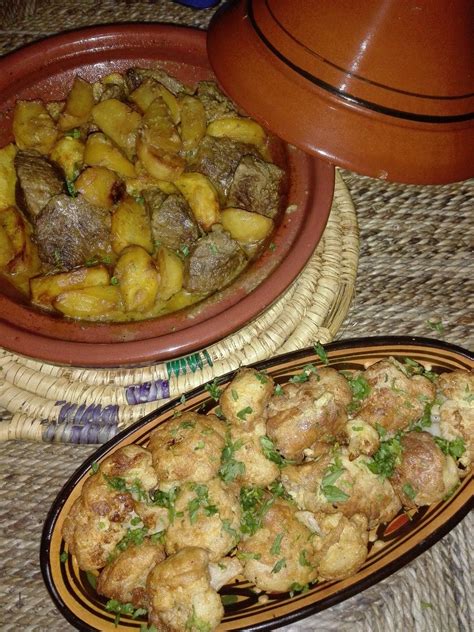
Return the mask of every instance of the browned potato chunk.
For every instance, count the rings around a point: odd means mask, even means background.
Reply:
[[[143,312],[151,308],[156,301],[159,285],[159,274],[152,258],[141,246],[130,246],[124,250],[115,267],[115,275],[119,282],[119,286],[126,311],[132,311]]]
[[[176,154],[168,154],[156,148],[149,146],[139,137],[137,141],[137,155],[146,171],[154,178],[161,181],[174,181],[183,173],[185,166],[185,162],[183,158]]]
[[[16,153],[16,149],[15,144],[11,143],[0,149],[0,209],[15,205],[15,197],[16,175],[14,164],[14,160]]]
[[[18,100],[15,105],[13,120],[13,129],[16,145],[21,149],[35,149],[41,153],[45,154],[49,154],[56,141],[58,134],[55,124],[44,105],[41,101],[22,101]]]
[[[262,127],[256,122],[250,119],[238,118],[222,118],[211,122],[207,128],[207,134],[211,136],[218,137],[226,136],[238,142],[246,143],[255,145],[259,147],[265,145],[266,139],[266,134]]]
[[[109,208],[119,201],[123,195],[126,186],[116,173],[104,167],[87,167],[80,175],[75,182],[75,187],[91,204],[102,207]]]
[[[85,146],[81,140],[68,136],[64,136],[57,141],[50,154],[50,158],[59,164],[62,168],[67,178],[72,181],[76,178],[80,167],[83,162]]]
[[[26,242],[26,225],[22,215],[13,205],[4,209],[0,213],[0,226],[2,226],[9,238],[13,246],[15,255],[19,254],[24,250]]]
[[[92,85],[80,78],[76,77],[67,98],[65,107],[59,117],[58,123],[59,129],[66,131],[80,126],[84,124],[89,120],[94,103],[93,90]]]
[[[114,312],[120,310],[122,299],[120,291],[116,286],[110,285],[105,286],[97,286],[71,290],[61,293],[54,299],[53,304],[55,308],[66,316],[73,318],[94,319],[109,315]]]
[[[172,251],[165,247],[160,247],[155,255],[155,259],[157,263],[160,275],[159,298],[166,301],[182,289],[184,270],[184,265],[181,259]]]
[[[167,301],[166,306],[166,312],[171,312],[179,310],[189,306],[201,300],[202,300],[203,296],[198,294],[189,292],[183,289],[174,295]]]
[[[181,119],[181,137],[184,151],[190,151],[196,148],[206,132],[206,115],[204,107],[201,101],[195,97],[185,96],[179,100]]]
[[[15,254],[15,250],[13,245],[6,231],[0,223],[0,267],[4,267],[14,258]]]
[[[0,211],[0,224],[7,235],[14,250],[14,257],[5,265],[4,274],[12,284],[26,294],[29,294],[29,279],[39,273],[41,266],[36,245],[32,242],[31,235],[32,230],[30,226],[24,219],[20,212],[14,207],[9,207]]]
[[[159,149],[166,153],[176,153],[180,151],[182,143],[169,109],[164,99],[159,95],[148,107],[143,117],[143,124],[142,133],[144,142],[154,148]]]
[[[136,104],[145,113],[153,101],[160,95],[167,106],[172,119],[175,124],[178,124],[180,120],[180,109],[177,98],[160,83],[151,78],[146,78],[140,85],[139,87],[130,94],[130,100]]]
[[[217,192],[208,178],[200,173],[194,172],[189,172],[181,175],[174,183],[178,188],[187,201],[197,221],[204,230],[208,231],[214,223],[220,223],[220,211]]]
[[[48,275],[44,275],[33,278],[30,281],[31,298],[33,303],[43,307],[51,307],[55,299],[61,294],[69,291],[82,289],[86,287],[99,286],[108,286],[110,282],[110,276],[106,267],[102,265],[78,268],[71,271]]]
[[[112,239],[112,249],[119,255],[125,248],[132,245],[140,246],[151,254],[153,250],[153,243],[150,219],[144,204],[136,201],[128,195],[118,206],[112,216],[112,223],[111,227]]]
[[[121,101],[112,98],[103,101],[94,106],[92,110],[92,117],[95,124],[113,141],[123,150],[130,160],[135,154],[136,133],[142,118],[140,114]]]
[[[102,133],[94,133],[89,136],[86,143],[84,158],[84,163],[91,166],[101,166],[113,170],[123,177],[135,177],[136,173],[133,163],[129,161],[117,147]]]
[[[247,244],[263,240],[272,232],[274,225],[272,219],[259,214],[240,209],[232,208],[227,208],[222,211],[221,216],[221,222],[223,226],[231,235],[236,240]]]

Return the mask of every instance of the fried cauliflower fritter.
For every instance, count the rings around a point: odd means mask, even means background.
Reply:
[[[220,622],[223,616],[224,612],[220,597],[210,584],[210,576],[208,568],[209,558],[206,551],[197,547],[186,547],[155,566],[150,572],[147,582],[147,588],[149,603],[149,622],[156,626],[158,630],[165,632],[181,632],[185,630],[191,632],[212,632]]]
[[[260,589],[271,592],[285,592],[291,590],[292,585],[299,584],[303,586],[312,582],[317,579],[317,565],[318,559],[312,541],[311,531],[297,519],[295,506],[287,501],[278,498],[268,509],[262,519],[261,527],[252,535],[240,541],[237,554],[244,566],[243,575]]]
[[[202,415],[189,411],[160,425],[151,435],[148,447],[153,457],[153,463],[160,482],[160,489],[186,482],[205,483],[217,475],[220,465],[220,456],[225,443],[226,426],[214,415]]]
[[[349,458],[353,459],[361,455],[365,455],[370,456],[376,452],[380,445],[380,438],[376,429],[372,426],[361,419],[357,417],[348,421],[346,425],[346,431],[348,446],[347,446]]]
[[[439,396],[442,402],[439,409],[440,421],[440,431],[442,436],[449,441],[460,439],[464,440],[465,451],[458,461],[467,469],[474,461],[474,372],[452,371],[454,372],[441,374],[437,383]]]
[[[402,448],[401,458],[399,463],[395,468],[391,481],[404,506],[409,507],[428,505],[440,501],[456,487],[459,482],[459,476],[455,461],[451,456],[445,455],[437,445],[432,435],[425,432],[410,432],[403,436],[400,441]]]
[[[262,423],[266,418],[265,410],[273,392],[274,382],[271,377],[252,369],[246,368],[240,370],[223,392],[220,398],[220,405],[223,413],[231,425],[246,431],[252,430],[256,424]]]
[[[328,455],[312,462],[287,467],[282,471],[281,480],[286,490],[295,501],[300,509],[331,514],[339,512],[349,518],[357,514],[363,514],[367,519],[370,530],[381,523],[390,521],[400,510],[401,504],[392,486],[388,480],[374,474],[368,469],[366,457],[359,457],[350,461],[347,451],[343,450],[335,456]]]
[[[358,417],[375,427],[377,423],[388,431],[396,431],[407,427],[421,418],[427,404],[429,405],[433,402],[435,395],[435,385],[423,375],[408,375],[405,369],[397,360],[391,358],[386,360],[382,360],[370,366],[362,375],[370,387],[369,395],[363,399],[361,408],[358,412]]]
[[[126,532],[125,522],[129,519],[135,510],[136,502],[134,495],[138,497],[145,496],[147,492],[157,484],[157,478],[151,464],[151,454],[146,450],[134,444],[118,449],[100,464],[97,472],[85,481],[79,498],[66,518],[63,527],[63,537],[71,553],[76,556],[80,567],[84,570],[92,570],[102,568],[111,554]]]
[[[246,432],[237,428],[232,428],[230,432],[232,444],[234,449],[233,458],[237,461],[243,464],[242,471],[236,478],[237,482],[242,485],[262,487],[267,487],[279,477],[280,470],[276,463],[270,460],[264,455],[260,441],[264,434],[264,429],[259,429],[259,425],[254,432]]]
[[[208,552],[210,561],[216,561],[225,556],[236,544],[240,536],[239,529],[240,525],[241,511],[236,492],[233,488],[216,478],[209,481],[205,484],[187,483],[181,487],[177,494],[175,505],[175,517],[167,529],[165,536],[165,545],[167,554],[172,554],[184,548],[191,546],[198,546]]]
[[[97,592],[111,599],[115,599],[123,603],[132,603],[135,608],[141,607],[148,608],[146,585],[148,575],[154,566],[165,559],[165,552],[162,544],[152,542],[148,537],[140,544],[131,544],[103,569],[97,581]]]
[[[284,386],[280,395],[275,394],[268,405],[267,434],[274,442],[277,448],[285,458],[302,462],[306,448],[317,454],[327,450],[332,443],[345,440],[345,428],[347,420],[346,406],[351,402],[352,393],[346,378],[335,370],[330,368],[323,368],[310,376],[308,381],[298,384],[290,383]]]
[[[93,512],[85,507],[81,496],[75,502],[64,522],[62,530],[63,538],[71,555],[75,556],[79,567],[85,571],[97,570],[105,566],[109,557],[114,551],[116,546],[124,536],[127,528],[121,523],[111,521],[107,518]]]
[[[368,524],[366,516],[359,514],[355,514],[349,518],[340,513],[330,515],[319,513],[316,517],[320,527],[320,537],[312,539],[314,546],[320,555],[318,574],[320,579],[329,580],[335,580],[342,579],[356,573],[367,558],[368,550]]]

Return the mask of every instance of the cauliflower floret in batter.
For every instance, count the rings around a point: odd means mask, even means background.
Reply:
[[[149,603],[149,623],[166,632],[212,632],[218,625],[223,617],[224,611],[219,594],[210,586],[209,559],[206,550],[196,547],[186,547],[155,566],[148,575],[147,588]]]

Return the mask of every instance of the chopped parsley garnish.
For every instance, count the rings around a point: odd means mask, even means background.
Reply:
[[[178,494],[180,487],[175,487],[166,492],[159,490],[154,491],[152,497],[152,504],[168,509],[168,516],[171,523],[174,521],[175,515],[175,506],[176,498]]]
[[[331,464],[326,470],[320,485],[320,490],[329,503],[346,502],[350,496],[334,484],[339,478],[345,470],[342,466],[340,459],[336,454],[334,464]]]
[[[307,560],[306,553],[307,553],[305,549],[304,549],[300,551],[299,558],[299,564],[303,567],[310,567],[312,566],[308,559]]]
[[[60,554],[60,561],[61,563],[65,563],[68,559],[68,552],[64,551]]]
[[[211,242],[210,244],[209,242],[209,248],[212,254],[216,255],[218,253],[218,249],[215,243]]]
[[[233,400],[236,401],[240,398],[239,397],[238,393],[235,389],[231,389],[231,395]]]
[[[180,246],[178,255],[179,254],[180,254],[184,257],[188,257],[190,253],[189,247],[185,244],[184,244]]]
[[[110,284],[113,285],[117,285],[119,284],[119,280],[116,276],[112,276],[110,280]]]
[[[94,461],[91,465],[91,472],[92,474],[96,474],[98,472],[99,468],[99,463],[95,462]]]
[[[245,472],[245,464],[239,461],[234,458],[235,452],[239,450],[243,445],[243,441],[240,439],[234,442],[233,443],[229,433],[226,438],[226,442],[221,454],[221,466],[219,470],[219,476],[226,484],[235,480],[238,476],[242,476]]]
[[[78,194],[74,183],[76,181],[66,178],[66,188],[69,196],[73,198],[77,197]]]
[[[257,553],[242,551],[237,551],[236,555],[239,560],[246,561],[251,559],[256,560],[260,560],[261,558],[261,554]]]
[[[297,582],[295,582],[290,585],[290,591],[289,589],[290,597],[293,597],[295,593],[304,593],[308,591],[309,589],[309,584],[305,584],[303,585]]]
[[[265,435],[259,437],[259,441],[264,455],[267,459],[277,464],[281,468],[293,462],[286,459],[279,453],[271,439]]]
[[[433,320],[429,319],[425,321],[427,325],[431,330],[435,331],[440,334],[444,332],[444,326],[441,320]]]
[[[127,485],[127,481],[123,478],[119,477],[113,477],[103,474],[104,478],[109,486],[110,487],[115,490],[131,494],[135,500],[142,501],[148,501],[148,496],[142,486],[140,481],[137,478],[131,485]]]
[[[408,357],[403,358],[404,363],[403,367],[405,370],[408,376],[421,375],[433,382],[437,381],[438,375],[433,372],[428,370],[421,364]]]
[[[94,590],[96,590],[97,582],[97,575],[90,571],[86,571],[86,577],[89,583]]]
[[[198,484],[193,484],[191,487],[195,493],[195,498],[188,502],[187,507],[191,524],[195,523],[197,519],[199,510],[202,508],[206,516],[211,516],[219,512],[216,505],[211,504],[208,493],[208,488],[206,485]]]
[[[124,537],[120,540],[116,546],[114,551],[109,558],[108,562],[110,563],[121,552],[127,549],[131,545],[141,545],[148,533],[148,529],[145,527],[140,527],[135,529],[128,528],[126,533]],[[133,519],[130,523],[133,524]],[[140,518],[137,519],[141,522]]]
[[[189,430],[195,428],[196,422],[192,421],[184,421],[179,424],[179,429],[185,430]]]
[[[274,394],[278,396],[282,396],[284,393],[284,391],[281,385],[280,384],[276,384],[274,390]]]
[[[287,566],[286,559],[284,558],[282,558],[276,562],[272,569],[271,573],[275,573],[275,574],[279,572],[284,568]]]
[[[434,439],[439,448],[443,451],[444,454],[449,455],[455,459],[455,460],[459,458],[464,454],[465,450],[465,445],[464,440],[460,437],[450,441],[441,437],[434,437]]]
[[[221,519],[223,530],[230,535],[237,541],[240,539],[239,532],[238,534],[237,530],[232,527],[230,520],[226,519]]]
[[[323,363],[323,364],[328,365],[329,362],[327,354],[323,346],[318,342],[314,345],[314,350],[315,352]]]
[[[413,487],[410,483],[407,483],[402,486],[402,490],[405,495],[411,500],[415,498],[417,493]]]
[[[257,372],[255,375],[256,379],[261,383],[264,384],[268,383],[268,376],[264,374],[266,373],[261,372]]]
[[[348,412],[353,412],[359,409],[361,404],[361,401],[367,397],[370,393],[370,386],[366,379],[361,375],[354,377],[350,376],[346,376],[348,380],[352,393],[352,401],[348,407]]]
[[[253,535],[261,526],[263,518],[275,500],[275,497],[269,496],[262,488],[256,487],[242,487],[240,491],[240,502],[242,510],[241,530],[243,534]]]
[[[237,412],[237,417],[242,420],[245,421],[247,416],[251,414],[253,411],[253,410],[250,406],[246,406],[246,407]]]
[[[426,402],[424,407],[424,411],[422,417],[413,424],[411,424],[409,430],[420,431],[424,428],[429,427],[432,425],[431,415],[432,403]]]
[[[317,374],[317,368],[312,364],[308,364],[303,367],[302,372],[293,376],[289,380],[289,382],[294,383],[303,383],[308,381],[311,374]]]
[[[284,536],[284,533],[280,533],[278,534],[277,534],[274,540],[270,549],[270,553],[275,556],[279,554],[281,551],[281,543]]]
[[[146,614],[147,614],[147,610],[143,608],[136,608],[130,603],[126,603],[124,604],[114,599],[109,599],[106,604],[106,610],[116,614],[114,621],[114,625],[117,627],[120,621],[121,615],[128,615],[135,619]]]
[[[372,473],[388,478],[392,476],[396,467],[400,462],[402,451],[402,446],[400,441],[401,433],[399,432],[392,438],[386,441],[382,441],[376,453],[372,456],[372,460],[367,463],[367,467]]]
[[[201,440],[194,446],[193,450],[196,451],[203,449],[204,449],[205,445],[204,441],[202,440]]]
[[[213,380],[213,382],[206,384],[205,387],[206,390],[214,401],[218,401],[222,392],[222,389],[216,384],[216,380]]]
[[[79,139],[81,136],[81,132],[79,128],[74,128],[64,133],[64,136],[69,137],[76,139]]]
[[[276,244],[274,242],[270,242],[269,247],[268,245],[268,249],[272,252],[275,251],[276,247]]]

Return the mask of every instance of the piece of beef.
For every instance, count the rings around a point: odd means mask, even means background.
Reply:
[[[214,137],[206,135],[200,143],[196,154],[190,163],[188,169],[190,171],[196,171],[208,177],[217,190],[219,197],[219,201],[222,206],[226,205],[227,195],[236,169],[243,156],[249,154],[258,155],[258,151],[255,146],[237,142],[227,137]]]
[[[247,155],[241,159],[235,171],[232,183],[229,190],[227,202],[228,206],[255,212],[273,219],[277,214],[280,207],[282,196],[282,183],[285,172],[272,163],[268,163],[255,156]]]
[[[206,119],[208,124],[217,119],[237,116],[237,111],[233,102],[220,91],[215,82],[209,81],[200,81],[197,86],[196,95],[202,102],[206,113]]]
[[[103,258],[111,253],[110,214],[108,210],[91,205],[87,200],[80,195],[74,198],[61,194],[52,198],[36,219],[34,235],[41,260],[56,269],[69,270],[77,266],[85,264],[89,261]]]
[[[152,232],[154,240],[167,247],[176,250],[184,246],[190,247],[196,242],[200,234],[198,225],[187,202],[183,196],[179,193],[167,195],[159,189],[144,190],[142,194],[151,219]]]
[[[197,243],[186,260],[184,284],[185,289],[191,292],[208,294],[226,286],[241,272],[246,262],[245,254],[238,244],[226,231],[216,230],[202,237]]]
[[[16,201],[19,208],[33,221],[52,197],[64,191],[65,185],[64,175],[59,165],[44,156],[36,150],[19,150],[15,156],[14,163],[17,175],[16,192]]]
[[[149,77],[159,82],[172,93],[176,96],[182,94],[190,94],[190,90],[184,84],[174,77],[171,76],[163,70],[158,68],[153,69],[135,68],[129,68],[126,72],[126,82],[131,93],[142,83],[144,79]]]

